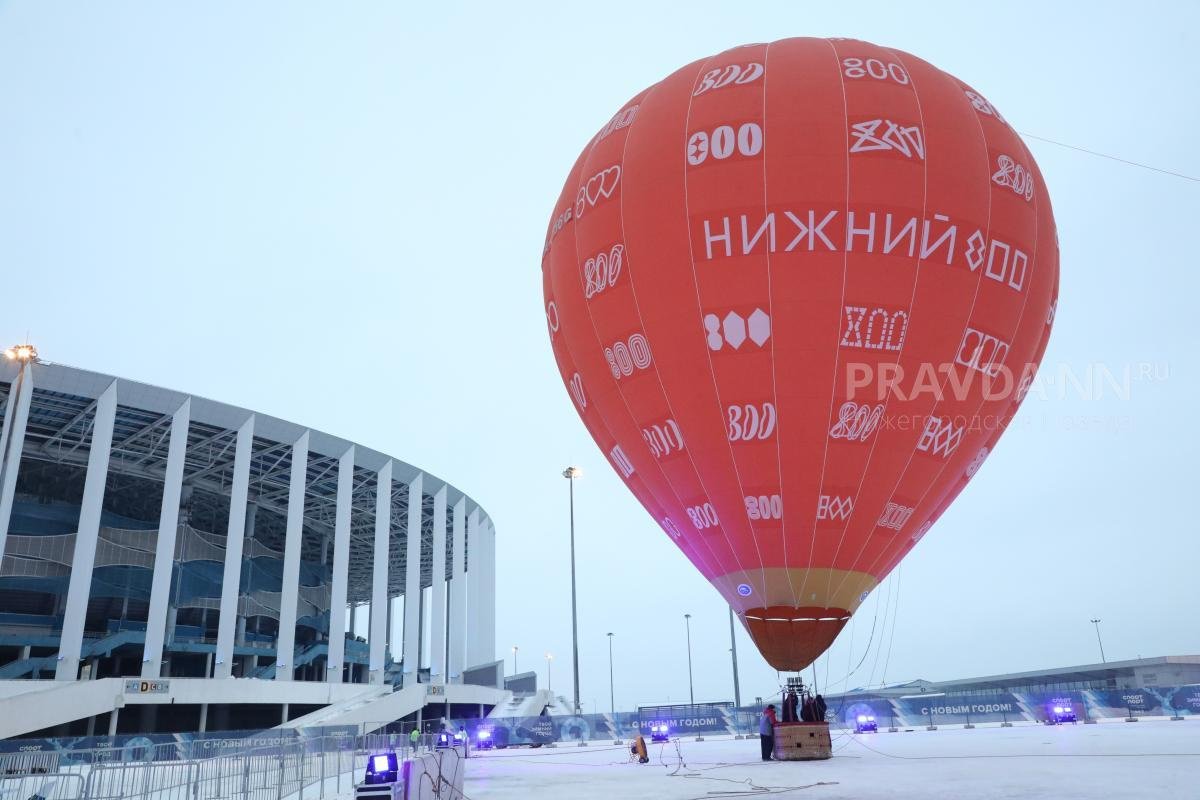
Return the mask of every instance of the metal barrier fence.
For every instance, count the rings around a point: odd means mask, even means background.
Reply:
[[[0,775],[0,800],[26,800],[33,797],[39,797],[45,800],[74,800],[83,796],[84,790],[84,777],[80,774],[47,772],[21,775]]]
[[[404,734],[371,734],[353,737],[344,735],[309,737],[255,746],[262,739],[205,740],[204,750],[213,754],[202,758],[191,757],[189,743],[162,743],[130,747],[64,751],[60,753],[0,753],[0,800],[235,800],[324,800],[347,795],[363,777],[369,754],[391,750],[412,755],[434,750],[436,735],[424,733],[415,744]]]

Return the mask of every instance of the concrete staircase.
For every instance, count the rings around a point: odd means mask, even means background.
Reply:
[[[0,681],[0,739],[13,737],[111,711],[121,702],[124,678],[107,678],[93,681]]]

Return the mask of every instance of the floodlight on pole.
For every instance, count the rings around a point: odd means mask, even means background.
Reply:
[[[1101,655],[1102,659],[1102,663],[1106,663],[1106,659],[1100,634],[1099,625],[1102,619],[1091,619],[1090,621],[1094,624]]]
[[[569,481],[569,513],[571,569],[571,591],[574,689],[573,708],[575,716],[581,714],[580,701],[578,641],[576,586],[575,553],[574,508],[573,494],[574,480],[582,475],[582,470],[575,466],[570,466],[561,473]]]
[[[38,350],[32,345],[27,343],[17,345],[7,348],[4,352],[5,357],[10,360],[18,361],[24,364],[38,361]]]
[[[689,679],[689,695],[690,703],[694,706],[694,693],[692,667],[692,659],[690,637],[690,621],[691,615],[688,613],[684,615],[687,634],[688,671]]]
[[[614,633],[608,632],[606,635],[608,639],[609,651],[610,673],[610,712],[615,716],[615,694],[613,676],[613,655],[612,644]]]

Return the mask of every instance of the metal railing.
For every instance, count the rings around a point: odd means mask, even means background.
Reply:
[[[192,800],[323,800],[348,794],[364,775],[369,754],[390,750],[406,754],[433,751],[437,736],[424,733],[414,745],[406,734],[371,734],[359,736],[337,735],[305,737],[262,744],[254,738],[209,740],[43,753],[0,753],[0,800]]]
[[[84,795],[84,776],[74,773],[46,772],[20,775],[9,774],[0,776],[0,800],[25,800],[36,797],[46,800],[76,800]]]

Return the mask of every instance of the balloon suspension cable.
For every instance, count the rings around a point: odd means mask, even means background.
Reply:
[[[1200,182],[1200,178],[1171,170],[1161,168],[1077,146],[1021,131],[1022,136],[1076,151],[1143,169],[1195,182]]]

